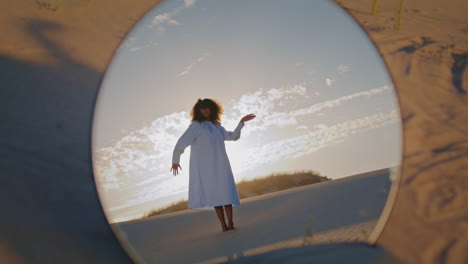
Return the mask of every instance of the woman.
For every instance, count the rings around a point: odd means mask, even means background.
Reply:
[[[172,166],[171,170],[175,177],[178,173],[178,168],[182,169],[179,163],[181,155],[188,146],[191,146],[189,169],[189,196],[188,209],[203,209],[214,207],[222,227],[223,232],[235,229],[232,217],[232,205],[240,205],[240,202],[229,160],[226,151],[224,141],[229,140],[235,141],[240,138],[241,130],[245,122],[255,118],[255,114],[250,114],[243,117],[238,124],[234,131],[228,131],[222,126],[220,122],[223,109],[219,102],[213,99],[206,98],[198,100],[191,110],[191,123],[187,129],[178,140],[173,151]],[[226,225],[224,214],[223,205],[229,222]]]

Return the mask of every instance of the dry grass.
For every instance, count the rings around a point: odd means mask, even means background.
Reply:
[[[242,199],[268,193],[292,188],[316,183],[331,180],[330,178],[321,175],[311,170],[305,170],[291,173],[283,172],[285,173],[273,173],[265,176],[243,181],[236,183],[237,188],[240,199]],[[164,207],[152,210],[144,216],[144,218],[178,211],[187,210],[188,208],[188,200],[182,200],[170,204]]]
[[[322,176],[313,171],[298,171],[300,172],[288,173],[273,173],[266,176],[256,178],[249,180],[244,180],[236,184],[238,190],[239,196],[241,199],[263,194],[287,189],[296,187],[320,182],[330,180],[329,178]]]

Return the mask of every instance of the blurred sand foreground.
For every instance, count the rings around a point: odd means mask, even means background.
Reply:
[[[245,260],[249,257],[275,250],[306,248],[308,246],[322,243],[343,242],[365,242],[376,223],[384,206],[391,183],[389,179],[389,169],[376,171],[334,180],[262,195],[241,200],[241,205],[233,207],[236,230],[223,233],[214,211],[183,211],[142,219],[120,223],[112,225],[115,230],[120,230],[122,236],[126,238],[144,263],[218,263]],[[346,250],[351,250],[353,246],[345,245]]]

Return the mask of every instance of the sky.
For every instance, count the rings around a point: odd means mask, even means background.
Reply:
[[[371,42],[358,25],[341,9],[329,0],[237,0],[167,0],[150,11],[138,22],[119,47],[105,75],[98,95],[93,124],[93,163],[99,194],[110,223],[137,218],[154,209],[182,199],[188,199],[188,166],[190,147],[182,154],[179,175],[174,177],[170,171],[173,147],[190,123],[189,113],[198,98],[214,98],[222,103],[225,113],[222,117],[222,126],[231,131],[243,116],[254,112],[256,119],[246,122],[239,140],[225,142],[236,182],[277,172],[312,170],[334,179],[383,168],[399,166],[401,157],[401,129],[399,109],[391,80],[379,55]]]

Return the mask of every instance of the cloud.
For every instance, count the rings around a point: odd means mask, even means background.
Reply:
[[[165,13],[158,15],[156,15],[151,23],[152,26],[163,23],[170,20],[171,18],[171,17],[175,14],[167,12],[169,13]]]
[[[279,140],[258,146],[249,148],[242,153],[242,165],[237,169],[237,173],[251,169],[262,164],[271,164],[281,160],[294,159],[320,150],[330,145],[337,144],[342,142],[356,134],[372,129],[383,127],[398,122],[399,119],[396,111],[394,110],[388,113],[379,113],[336,124],[331,126],[321,125],[318,130],[302,135]]]
[[[171,19],[167,21],[168,24],[177,25],[181,25],[181,23],[173,19]]]
[[[178,26],[183,24],[174,18],[182,11],[189,8],[193,6],[197,2],[194,0],[185,0],[183,5],[173,8],[171,11],[160,14],[156,14],[151,21],[147,26],[139,30],[138,34],[142,34],[146,31],[156,27],[156,37],[160,37],[165,34],[167,30],[167,26]],[[148,47],[155,46],[151,44],[142,45],[138,43],[137,39],[133,36],[130,40],[126,40],[122,46],[122,47],[127,48],[132,52],[134,52]],[[156,42],[154,38],[151,42]],[[140,45],[135,48],[135,44]]]
[[[174,17],[184,10],[189,8],[193,6],[194,5],[196,1],[194,0],[185,0],[183,6],[179,6],[171,10],[171,11],[156,15],[153,19],[149,26],[149,28],[151,28],[157,25],[165,24],[180,25],[180,23],[174,19]]]
[[[135,52],[142,49],[150,47],[158,46],[160,44],[157,42],[147,42],[143,43],[139,46],[135,46],[129,49],[130,52]]]
[[[322,103],[315,104],[309,107],[295,110],[291,111],[290,114],[294,116],[307,115],[320,112],[325,109],[330,109],[340,105],[341,103],[355,99],[361,97],[367,97],[382,93],[386,91],[390,91],[393,87],[386,85],[385,86],[371,89],[354,93],[349,95],[342,96],[338,98],[321,102]]]
[[[349,65],[341,64],[337,66],[337,70],[341,73],[344,73],[349,71],[350,69]]]
[[[336,79],[327,78],[325,79],[327,86],[331,87],[330,86],[336,82]]]
[[[329,127],[325,124],[318,124],[314,126],[321,130],[327,129]]]
[[[319,93],[314,91],[308,92],[306,85],[302,83],[279,88],[273,88],[268,90],[260,89],[255,92],[243,95],[237,100],[232,103],[232,110],[226,116],[226,121],[222,121],[230,127],[236,125],[238,117],[251,113],[256,113],[256,122],[249,124],[249,130],[244,133],[246,135],[258,131],[264,130],[268,127],[274,125],[281,126],[292,125],[298,122],[295,117],[290,115],[288,111],[294,103],[299,103],[306,104],[310,98],[319,96]]]
[[[164,116],[155,120],[149,125],[126,135],[116,142],[113,146],[99,149],[93,152],[94,156],[95,166],[100,186],[105,189],[119,188],[123,186],[133,185],[140,180],[148,173],[159,167],[152,166],[165,157],[167,153],[172,152],[172,143],[177,140],[175,135],[181,133],[184,126],[189,123],[189,117],[187,112],[180,112]]]
[[[193,6],[195,4],[196,0],[184,0],[184,6],[187,8]]]
[[[210,55],[209,53],[205,53],[198,58],[187,66],[183,71],[178,74],[179,77],[189,74],[194,66],[199,63],[201,62]]]
[[[238,174],[261,165],[274,163],[282,160],[295,159],[318,151],[331,145],[338,144],[359,133],[367,131],[371,129],[383,127],[399,121],[396,110],[388,113],[380,113],[363,117],[329,126],[323,126],[319,129],[302,135],[282,139],[257,146],[248,147],[243,149],[242,153],[232,153],[232,160],[239,160],[241,164],[235,169]],[[132,198],[128,199],[123,203],[112,207],[111,210],[118,210],[124,208],[133,206],[156,199],[160,199],[169,194],[187,192],[188,188],[187,184],[183,182],[176,183],[168,179],[175,179],[168,176],[166,180],[162,178],[153,177],[137,184],[136,193]],[[167,166],[163,168],[164,174],[170,174],[165,172]],[[233,156],[238,154],[238,158]],[[121,189],[126,186],[120,186]]]
[[[398,122],[398,116],[396,111],[374,114],[335,124],[313,124],[301,122],[319,115],[325,110],[340,106],[344,102],[370,96],[374,96],[390,90],[390,85],[354,93],[311,105],[311,96],[316,99],[311,88],[302,83],[276,88],[258,90],[231,101],[225,109],[229,109],[223,117],[222,124],[226,129],[233,129],[241,116],[254,112],[258,116],[243,132],[243,142],[271,130],[279,131],[283,128],[289,128],[294,132],[266,141],[259,145],[244,145],[241,154],[237,151],[232,153],[232,159],[237,173],[251,169],[258,165],[281,160],[297,158],[317,151],[333,144],[338,144],[359,133]],[[126,210],[150,201],[159,201],[171,195],[187,193],[188,188],[186,177],[171,177],[169,169],[173,148],[178,138],[190,124],[189,113],[184,111],[159,117],[140,129],[128,133],[109,147],[93,149],[93,164],[100,195],[107,212],[112,216],[119,217],[117,211]],[[188,172],[188,167],[183,166],[189,162],[188,150],[181,158],[182,167],[181,176]],[[204,58],[200,56],[195,62],[200,63]],[[279,102],[285,103],[282,107]]]

